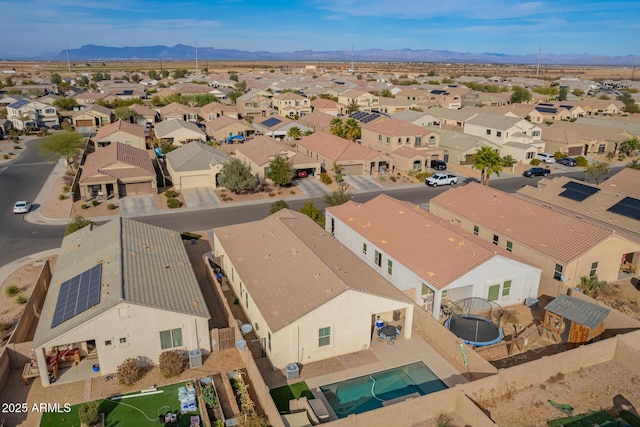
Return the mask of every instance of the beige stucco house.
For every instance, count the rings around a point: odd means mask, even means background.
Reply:
[[[201,130],[195,123],[185,121],[181,119],[173,119],[160,122],[155,125],[155,137],[158,139],[164,140],[174,145],[182,145],[192,141],[200,141],[205,142],[207,139],[206,133]]]
[[[277,113],[271,106],[271,99],[259,91],[252,90],[236,99],[236,106],[240,117],[250,120],[253,120],[257,118],[267,117]]]
[[[611,281],[617,280],[622,263],[623,255],[640,251],[640,246],[609,229],[548,207],[540,205],[477,183],[470,183],[464,186],[449,190],[431,199],[430,212],[504,249],[542,270],[541,280],[547,291],[555,286],[556,292],[562,285],[572,287],[580,283],[580,278],[597,274],[600,280]]]
[[[126,122],[126,121],[119,120],[115,122],[100,128],[96,134],[92,139],[95,144],[96,149],[101,149],[113,143],[118,142],[138,148],[142,149],[146,149],[145,130],[142,126]]]
[[[33,340],[33,346],[40,369],[40,379],[44,387],[50,384],[49,374],[63,375],[63,361],[70,355],[77,358],[79,365],[86,365],[84,371],[91,372],[91,365],[97,365],[102,375],[116,373],[118,365],[128,358],[147,358],[155,364],[164,350],[199,351],[207,355],[211,350],[208,323],[210,314],[191,265],[179,232],[123,218],[118,218],[100,226],[88,226],[64,238],[52,278],[44,302]],[[78,366],[71,368],[83,372]]]
[[[369,112],[374,111],[380,111],[380,102],[379,97],[364,91],[354,89],[350,89],[343,92],[338,95],[338,103],[339,103],[348,107],[350,104],[355,103],[358,107],[359,111]]]
[[[250,320],[259,339],[264,340],[266,356],[274,367],[283,368],[290,363],[306,364],[368,349],[374,337],[375,320],[378,315],[390,322],[395,316],[405,322],[402,331],[404,338],[411,338],[414,306],[410,300],[307,216],[288,209],[284,209],[260,221],[213,229],[215,254],[220,258],[222,268],[244,311]]]
[[[31,101],[26,99],[22,99],[8,105],[6,109],[6,115],[7,119],[12,121],[14,129],[22,130],[29,129],[33,130],[42,127],[50,127],[59,124],[57,110],[54,106],[38,101]]]
[[[179,103],[173,102],[163,107],[159,110],[161,117],[163,121],[179,120],[196,123],[198,120],[198,109],[189,107]]]
[[[272,106],[276,111],[278,115],[287,117],[302,116],[311,113],[312,109],[311,108],[310,99],[293,92],[287,92],[272,96],[271,100]]]
[[[72,115],[72,123],[74,127],[98,127],[105,126],[113,122],[115,115],[111,109],[97,104],[93,104],[81,110],[75,111]]]
[[[307,176],[317,176],[321,171],[321,162],[296,150],[289,145],[265,136],[259,136],[236,147],[236,157],[244,163],[250,165],[252,173],[264,180],[270,164],[277,156],[284,157],[288,160],[295,172],[302,171],[306,172]]]
[[[226,141],[229,137],[241,135],[244,138],[252,137],[255,133],[255,129],[242,120],[235,119],[229,116],[221,116],[213,120],[205,122],[207,136],[216,141]]]
[[[166,154],[166,165],[173,184],[177,191],[192,188],[204,187],[209,188],[218,188],[218,176],[223,166],[229,162],[231,158],[228,154],[223,151],[197,141],[193,141],[185,145]]]

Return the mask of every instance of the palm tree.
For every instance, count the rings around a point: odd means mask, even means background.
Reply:
[[[347,110],[347,114],[350,114],[356,111],[359,111],[359,106],[356,100],[354,98],[348,105]]]
[[[476,151],[474,164],[473,164],[472,168],[481,171],[481,183],[488,186],[489,184],[490,177],[494,172],[498,177],[502,171],[502,167],[503,161],[498,152],[495,151],[489,147],[483,146]]]
[[[288,137],[292,139],[297,140],[301,138],[302,134],[301,130],[296,126],[294,126],[290,128],[287,134]]]
[[[336,117],[330,121],[330,130],[332,134],[339,136],[341,136],[342,132],[342,129],[344,124],[341,118],[337,117]]]
[[[628,156],[633,156],[636,150],[640,149],[640,141],[637,137],[633,137],[622,142],[620,146],[620,151],[625,153]]]
[[[353,141],[361,137],[361,129],[359,124],[354,118],[349,118],[346,122],[344,126],[344,137]]]

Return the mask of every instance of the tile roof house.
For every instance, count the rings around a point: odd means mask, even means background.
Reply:
[[[81,199],[85,201],[96,199],[108,199],[112,197],[119,198],[127,195],[146,194],[157,194],[156,174],[148,151],[121,143],[115,142],[88,155],[80,171],[79,187]]]
[[[240,118],[239,117],[237,107],[234,105],[230,105],[224,104],[217,102],[212,102],[208,104],[201,107],[199,112],[199,116],[205,121],[211,121],[221,117],[226,116],[236,119]]]
[[[91,372],[91,364],[99,364],[101,375],[116,373],[118,365],[128,358],[145,357],[156,363],[163,350],[178,350],[189,351],[198,349],[207,354],[211,351],[208,322],[210,314],[180,236],[179,232],[124,218],[118,218],[99,226],[89,226],[67,236],[62,240],[61,251],[45,299],[32,343],[40,370],[42,386],[50,385],[48,365],[53,372],[59,371],[59,355],[76,354],[81,364],[88,364],[86,371]]]
[[[100,128],[92,139],[97,150],[105,147],[115,142],[120,142],[141,149],[146,149],[145,129],[141,126],[124,121],[120,120]]]
[[[342,166],[341,174],[346,176],[351,175],[372,175],[377,173],[381,170],[391,170],[393,167],[393,161],[388,155],[366,147],[348,140],[326,132],[316,132],[295,142],[297,150],[318,161],[326,171],[331,169],[334,161]]]
[[[315,176],[320,174],[321,170],[321,163],[317,160],[296,150],[289,145],[280,142],[271,138],[261,135],[236,147],[236,157],[244,163],[250,165],[252,174],[256,175],[263,179],[266,177],[267,170],[271,162],[278,156],[285,157],[296,172],[301,171],[305,171],[308,176]]]
[[[303,135],[307,131],[313,130],[297,121],[294,121],[286,117],[275,115],[267,118],[256,118],[252,123],[253,128],[259,133],[270,137],[285,140],[293,140],[288,135],[289,130],[293,127],[297,127]]]
[[[269,97],[263,95],[261,91],[252,90],[236,99],[236,105],[240,118],[246,118],[250,117],[255,120],[256,119],[268,117],[277,113],[271,106],[271,101]]]
[[[32,129],[37,129],[41,127],[45,127],[49,128],[55,125],[59,125],[59,120],[56,107],[38,101],[34,101],[23,99],[10,104],[6,107],[7,113],[7,119],[11,120],[14,128],[19,130]]]
[[[345,106],[335,101],[319,97],[311,101],[311,107],[313,112],[320,112],[328,114],[333,116],[337,116],[340,114],[344,114],[346,110]]]
[[[241,136],[244,138],[250,138],[255,134],[256,130],[243,120],[239,120],[228,116],[220,116],[214,120],[206,121],[205,120],[206,132],[209,137],[216,141],[226,141],[233,136]]]
[[[72,115],[72,124],[76,127],[99,127],[107,125],[113,122],[115,115],[111,109],[97,104],[91,104],[91,105],[78,111],[74,111]]]
[[[640,171],[632,168],[624,168],[603,182],[599,184],[599,188],[608,189],[626,194],[636,198],[640,198],[640,179]]]
[[[443,151],[439,146],[440,135],[435,131],[421,127],[405,121],[396,119],[385,119],[362,125],[361,145],[387,154],[392,158],[395,168],[405,171],[414,170],[421,170],[429,167],[430,161],[443,158]]]
[[[166,160],[167,170],[172,179],[173,184],[177,190],[202,187],[211,188],[218,188],[218,176],[223,166],[229,162],[231,158],[228,154],[223,151],[197,141],[193,141],[166,154]]]
[[[221,260],[221,265],[244,311],[250,320],[259,339],[264,340],[266,355],[274,367],[281,368],[290,363],[310,363],[360,351],[370,346],[373,338],[375,320],[378,315],[388,321],[392,321],[395,311],[404,320],[403,337],[411,338],[413,318],[413,304],[398,290],[308,217],[288,209],[283,209],[264,220],[214,229],[214,252]]]
[[[132,104],[129,108],[136,112],[135,121],[137,125],[144,126],[148,124],[153,125],[161,119],[159,113],[155,110],[146,106],[137,104]]]
[[[500,150],[500,146],[482,137],[465,134],[461,132],[447,129],[425,126],[426,129],[432,129],[440,135],[439,144],[444,151],[443,160],[448,163],[452,163],[464,165],[472,165],[475,161],[475,156],[476,152],[480,147],[487,146],[496,151]]]
[[[430,213],[453,223],[507,250],[542,269],[541,289],[555,296],[562,284],[569,287],[577,285],[581,277],[596,274],[602,280],[616,280],[620,269],[622,256],[627,253],[638,251],[638,246],[611,230],[579,218],[572,214],[567,214],[476,183],[470,183],[462,187],[446,191],[430,200]]]
[[[587,155],[593,156],[606,154],[608,152],[616,152],[622,142],[628,138],[627,133],[622,129],[594,125],[583,123],[560,122],[555,122],[551,125],[542,125],[543,136],[543,140],[545,144],[545,151],[552,153],[559,151],[570,156]]]
[[[318,111],[313,112],[299,118],[298,117],[298,122],[310,128],[315,132],[330,132],[331,125],[331,121],[337,117],[326,113]]]
[[[278,115],[287,117],[302,116],[311,113],[312,109],[311,108],[310,99],[293,92],[287,92],[272,96],[271,100],[271,105],[276,110]]]
[[[440,319],[440,309],[444,298],[454,302],[465,298],[478,297],[495,301],[503,306],[523,303],[525,298],[537,297],[541,271],[537,268],[526,263],[507,250],[500,248],[410,203],[401,201],[385,195],[380,195],[364,203],[348,202],[342,205],[326,208],[326,230],[356,255],[436,319]]]
[[[193,141],[199,141],[206,142],[207,138],[206,133],[201,130],[195,123],[185,121],[181,119],[171,119],[157,123],[154,130],[156,138],[161,139],[178,146]]]
[[[342,104],[348,107],[351,103],[355,103],[359,107],[359,111],[369,112],[376,111],[380,111],[380,101],[379,97],[364,91],[354,89],[350,89],[343,92],[338,95],[338,103]]]
[[[194,123],[198,121],[198,110],[178,103],[174,102],[159,109],[159,111],[163,121],[178,120],[182,120],[188,122],[194,122]]]

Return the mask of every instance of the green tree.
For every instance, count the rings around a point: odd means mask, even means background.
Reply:
[[[323,200],[327,206],[331,207],[332,206],[338,206],[343,204],[347,202],[353,198],[353,193],[346,191],[346,186],[342,186],[338,189],[330,193],[324,193]]]
[[[89,402],[85,402],[80,405],[78,409],[78,415],[80,422],[89,426],[94,426],[98,422],[100,405],[98,401],[91,401]]]
[[[516,86],[512,88],[511,103],[524,103],[529,102],[532,98],[532,96],[528,89],[520,86]]]
[[[101,72],[97,72],[92,75],[93,82],[99,82],[103,80],[106,80],[104,74]]]
[[[272,160],[269,165],[268,172],[266,173],[266,177],[271,180],[274,184],[278,185],[278,192],[280,192],[281,187],[286,185],[290,185],[294,176],[295,176],[295,172],[291,164],[286,157],[282,156],[278,156]]]
[[[162,70],[161,72],[162,78],[166,78],[169,77],[170,73],[168,70]]]
[[[360,108],[356,100],[354,99],[352,99],[349,103],[347,109],[347,114],[350,114],[354,112],[359,111],[359,107]]]
[[[380,94],[383,97],[392,98],[395,96],[392,93],[389,89],[383,89]]]
[[[60,110],[71,110],[78,105],[76,100],[73,98],[68,98],[64,97],[62,98],[56,99],[53,103],[54,106]]]
[[[230,80],[237,82],[239,81],[239,78],[237,74],[230,74],[229,77]]]
[[[313,130],[309,129],[307,130],[303,133],[303,136],[309,136],[313,134],[314,132]]]
[[[594,298],[595,298],[599,295],[601,291],[605,289],[609,284],[605,281],[600,281],[596,275],[592,276],[588,277],[585,276],[581,277],[579,286],[584,292],[586,294]]]
[[[512,167],[514,164],[515,166],[516,161],[511,155],[507,155],[502,158],[502,165],[506,167]]]
[[[636,151],[640,149],[640,140],[636,137],[635,137],[627,139],[620,144],[620,151],[624,153],[628,156],[634,156]]]
[[[68,223],[65,231],[65,235],[71,234],[89,225],[95,224],[94,222],[81,216],[76,217]]]
[[[330,125],[330,132],[334,135],[340,136],[342,137],[344,132],[343,131],[344,123],[342,119],[338,117],[336,117],[331,120]]]
[[[320,209],[315,206],[313,200],[309,200],[304,203],[302,208],[298,211],[303,214],[308,216],[323,228],[324,228],[325,224],[325,217]]]
[[[139,74],[136,73],[131,75],[131,80],[136,83],[138,83],[140,81],[140,77]]]
[[[618,99],[624,103],[624,105],[623,110],[628,113],[636,113],[640,112],[640,107],[636,104],[635,100],[630,93],[626,92],[625,93],[618,97]]]
[[[39,145],[39,149],[42,154],[47,156],[60,158],[64,159],[68,167],[72,170],[74,170],[73,166],[76,159],[84,142],[84,137],[79,133],[74,130],[66,130],[51,135],[43,139]]]
[[[173,77],[175,79],[179,79],[184,77],[188,74],[188,70],[179,68],[179,69],[174,70]]]
[[[251,174],[250,166],[243,163],[238,159],[234,158],[229,163],[225,164],[221,170],[219,177],[219,184],[223,187],[237,194],[243,191],[251,191],[256,189],[259,183],[257,177]]]
[[[626,165],[628,167],[633,169],[640,170],[640,163],[638,159],[634,159],[634,160]]]
[[[561,101],[565,101],[567,100],[568,92],[568,88],[566,87],[562,87],[559,89],[558,100]]]
[[[59,85],[62,83],[62,79],[60,75],[57,73],[53,73],[51,77],[51,82],[54,84]]]
[[[301,138],[302,134],[301,130],[296,126],[294,126],[290,128],[287,133],[287,136],[292,139],[297,140]]]
[[[580,97],[584,95],[586,93],[583,90],[579,89],[574,89],[572,92],[573,95]]]
[[[247,92],[248,91],[248,87],[246,82],[244,79],[243,81],[235,83],[234,86],[235,89],[243,93],[243,94]]]
[[[270,214],[272,214],[280,210],[289,208],[288,204],[283,200],[279,200],[270,205]]]
[[[343,136],[348,139],[355,141],[361,137],[361,128],[358,122],[354,118],[349,118],[344,124],[343,131],[344,135]]]
[[[596,160],[589,163],[584,170],[585,174],[592,177],[595,180],[596,184],[599,184],[600,178],[604,175],[609,172],[609,164],[602,162]]]
[[[233,90],[227,93],[227,98],[231,100],[235,105],[237,99],[238,98],[245,94],[244,93],[240,91],[236,90]]]
[[[84,75],[83,75],[77,80],[77,84],[82,87],[87,87],[90,83],[88,76]]]
[[[158,80],[159,78],[159,76],[156,70],[150,70],[148,73],[149,78],[154,80]]]
[[[115,116],[119,119],[130,123],[130,119],[136,116],[138,114],[133,110],[131,109],[126,106],[117,107],[114,111]]]
[[[483,146],[476,150],[474,162],[471,168],[481,171],[481,183],[488,186],[489,184],[490,176],[495,173],[498,177],[502,171],[503,160],[498,153],[489,147]]]

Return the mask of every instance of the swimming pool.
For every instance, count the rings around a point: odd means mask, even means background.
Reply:
[[[411,364],[319,387],[338,417],[343,418],[349,415],[361,413],[384,407],[383,402],[417,393],[421,396],[448,388],[423,362],[416,362]]]

